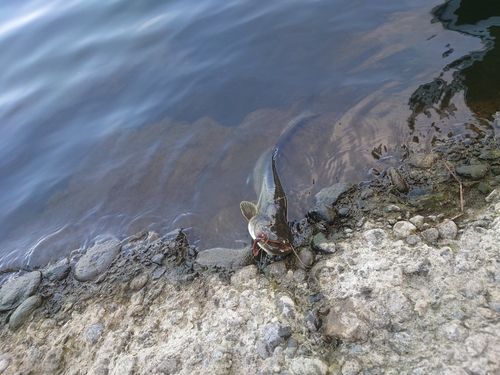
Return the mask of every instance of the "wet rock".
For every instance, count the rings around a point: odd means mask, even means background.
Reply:
[[[224,248],[214,248],[205,250],[198,253],[196,261],[199,265],[206,267],[219,267],[229,269],[237,269],[247,265],[253,261],[252,252],[250,248],[246,248],[240,250]]]
[[[15,308],[18,306],[30,296],[36,292],[41,281],[42,275],[38,270],[24,275],[4,285],[0,290],[0,312],[10,310]]]
[[[456,238],[458,231],[458,229],[456,225],[453,221],[448,221],[438,226],[437,229],[439,233],[439,236],[444,239],[450,239],[452,240]]]
[[[307,267],[311,267],[314,261],[314,253],[310,250],[307,248],[303,248],[298,255],[300,260],[299,264],[297,265],[301,268]]]
[[[341,196],[343,194],[349,190],[349,186],[345,184],[339,183],[323,189],[315,195],[315,201],[316,203],[313,209],[308,212],[307,216],[314,221],[317,222],[323,221],[330,222],[336,217],[336,213],[333,206]]]
[[[24,302],[19,305],[11,316],[9,320],[9,324],[10,328],[14,330],[18,328],[24,324],[24,323],[31,315],[42,303],[42,297],[38,295],[34,295],[26,299]]]
[[[63,280],[67,277],[71,270],[69,259],[66,258],[49,267],[43,272],[43,276],[47,279],[52,282]]]
[[[439,233],[437,229],[435,228],[429,228],[420,233],[424,241],[430,244],[436,244],[439,237]]]
[[[403,239],[411,235],[415,232],[417,228],[411,223],[407,221],[400,221],[395,224],[394,223],[393,229],[394,235],[399,239]]]
[[[164,258],[164,254],[156,254],[151,258],[151,262],[161,266]]]
[[[407,194],[409,190],[409,187],[400,172],[396,168],[392,167],[390,167],[387,171],[389,177],[392,183],[400,193]]]
[[[415,153],[410,155],[406,162],[411,166],[418,168],[428,169],[429,168],[438,160],[439,156],[438,154],[434,153]]]
[[[243,285],[247,283],[248,282],[253,282],[257,276],[258,274],[258,268],[254,265],[249,265],[235,272],[231,277],[231,284],[236,285]]]
[[[156,280],[158,279],[165,274],[166,271],[166,267],[157,267],[153,272],[151,276],[152,280]]]
[[[331,308],[326,321],[325,335],[331,337],[337,338],[344,341],[353,342],[364,342],[368,340],[370,328],[351,300],[345,300],[338,303]]]
[[[461,176],[464,177],[469,178],[473,180],[477,180],[482,178],[487,174],[488,170],[488,169],[485,165],[479,164],[475,164],[471,165],[466,165],[460,166],[456,168],[456,173]]]
[[[104,324],[102,323],[97,323],[99,324],[92,325],[87,328],[85,332],[85,337],[86,339],[90,344],[94,344],[98,341],[104,330]]]
[[[290,370],[291,374],[296,375],[325,375],[328,373],[328,369],[327,365],[320,360],[316,358],[298,357],[299,358],[294,358],[291,362],[290,366]]]
[[[121,248],[121,243],[116,239],[112,239],[101,243],[97,243],[82,256],[75,266],[74,273],[74,278],[77,280],[82,282],[91,280],[104,273],[108,269],[112,262],[118,254]]]
[[[357,359],[351,358],[346,361],[342,367],[342,375],[356,375],[362,370],[362,366],[361,365]]]
[[[134,279],[133,278],[129,285],[130,290],[135,291],[137,291],[144,287],[148,281],[148,276],[144,274],[136,276]]]
[[[327,239],[325,235],[322,233],[318,233],[313,237],[312,242],[312,247],[317,251],[323,252],[327,254],[331,254],[335,252],[336,248],[335,249],[335,244]]]
[[[270,352],[273,352],[276,347],[287,340],[292,334],[292,330],[290,326],[285,326],[278,322],[274,322],[265,325],[262,332],[264,340]]]

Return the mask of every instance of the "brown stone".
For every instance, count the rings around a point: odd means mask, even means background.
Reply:
[[[367,322],[362,318],[362,314],[355,306],[353,302],[349,300],[345,300],[338,303],[330,309],[330,311],[327,317],[325,333],[326,336],[333,337],[344,341],[355,342],[363,342],[368,339],[370,328]]]

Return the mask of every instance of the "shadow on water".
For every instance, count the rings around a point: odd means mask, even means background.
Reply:
[[[410,96],[409,105],[412,112],[408,119],[409,131],[414,134],[413,141],[419,143],[419,138],[416,134],[417,123],[421,118],[430,123],[437,133],[450,137],[455,136],[481,138],[492,129],[490,125],[494,115],[500,108],[500,75],[497,70],[500,65],[500,49],[498,45],[500,36],[500,2],[484,0],[451,0],[433,10],[434,22],[441,22],[445,28],[466,35],[472,36],[480,39],[484,46],[482,50],[471,52],[447,64],[444,68],[440,76],[427,83],[420,85],[416,91]],[[443,126],[443,119],[450,119],[458,110],[456,102],[464,100],[473,117],[466,120],[464,126],[457,128]],[[448,45],[448,50],[443,53],[443,57],[447,57],[454,52],[454,46]]]

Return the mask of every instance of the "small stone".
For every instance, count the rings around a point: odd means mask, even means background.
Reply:
[[[284,326],[278,322],[275,322],[267,324],[263,327],[263,337],[266,344],[270,351],[273,352],[276,347],[288,339],[292,335],[292,330],[290,326]]]
[[[74,278],[77,280],[82,282],[91,280],[104,273],[109,267],[114,259],[118,254],[121,248],[121,243],[116,239],[112,239],[101,243],[97,243],[84,254],[77,263],[74,270]]]
[[[373,229],[371,229],[364,232],[363,235],[364,240],[370,244],[375,246],[379,246],[383,244],[387,239],[387,235],[385,231],[381,229],[377,228]]]
[[[409,221],[419,229],[422,229],[424,225],[425,221],[425,219],[424,217],[420,215],[416,215],[409,219]]]
[[[231,277],[231,284],[234,285],[243,285],[247,283],[255,280],[258,274],[258,268],[254,265],[249,265],[235,272]]]
[[[443,329],[445,335],[448,339],[449,340],[455,342],[462,342],[467,338],[468,334],[468,333],[467,329],[455,321],[444,326]]]
[[[151,258],[151,262],[161,266],[164,258],[164,254],[157,254],[152,257],[154,258]]]
[[[4,285],[0,290],[0,312],[11,310],[17,307],[30,296],[36,292],[41,281],[42,275],[38,270],[24,275]]]
[[[325,221],[330,222],[336,217],[336,213],[333,206],[342,195],[349,190],[349,186],[345,184],[339,183],[323,189],[316,194],[315,199],[316,203],[313,209],[307,213],[307,217],[316,222]]]
[[[420,243],[421,241],[420,237],[418,235],[415,234],[408,236],[405,241],[409,244],[409,245],[414,246]]]
[[[42,303],[42,297],[38,295],[34,295],[26,299],[24,302],[19,305],[11,316],[9,320],[9,324],[10,328],[14,330],[18,328],[24,324],[24,323],[31,315]]]
[[[409,190],[409,187],[400,172],[395,168],[394,167],[390,167],[387,171],[388,174],[392,183],[400,193],[406,194]]]
[[[296,375],[326,375],[328,372],[328,366],[320,360],[316,358],[299,357],[293,359],[290,364],[290,370],[291,374]]]
[[[286,261],[283,260],[272,263],[264,269],[265,273],[275,277],[281,277],[285,275],[287,271],[287,267],[285,262]]]
[[[4,355],[0,355],[0,373],[3,373],[6,368],[10,365],[10,362],[8,357]]]
[[[491,165],[490,168],[491,172],[496,176],[500,175],[500,165]]]
[[[483,178],[487,173],[488,172],[488,168],[484,165],[480,164],[474,164],[472,165],[466,165],[460,166],[456,168],[456,173],[461,176],[472,179],[473,180],[477,180]]]
[[[127,354],[128,355],[122,355],[117,359],[116,364],[111,373],[111,375],[131,375],[135,374],[137,358],[135,356]]]
[[[479,192],[483,194],[487,194],[490,190],[490,188],[488,184],[484,182],[480,182],[477,188]]]
[[[143,288],[146,284],[148,281],[148,276],[144,274],[136,276],[130,283],[129,286],[130,290],[135,291],[137,291]]]
[[[398,221],[398,222],[394,224],[393,229],[394,235],[399,239],[403,239],[411,235],[416,231],[416,227],[411,223],[407,221]]]
[[[356,375],[360,372],[362,368],[361,365],[357,359],[355,359],[351,358],[346,361],[342,367],[342,375]]]
[[[294,318],[295,316],[295,304],[292,299],[288,296],[285,295],[280,298],[278,302],[278,307],[282,315],[286,318]]]
[[[253,260],[251,248],[247,248],[239,250],[224,248],[213,248],[202,251],[197,254],[196,261],[199,265],[206,267],[219,267],[229,269],[238,269],[249,264]]]
[[[439,233],[437,229],[435,228],[429,228],[420,233],[424,241],[430,244],[436,244],[439,237]]]
[[[71,270],[69,259],[65,258],[59,262],[43,271],[43,276],[50,281],[53,282],[62,280],[67,277]]]
[[[85,332],[85,337],[88,342],[92,344],[94,344],[98,341],[104,330],[104,325],[103,323],[99,323],[88,327]]]
[[[458,229],[456,225],[453,221],[448,221],[438,226],[437,229],[439,233],[439,236],[444,239],[450,239],[452,240],[456,238],[458,231]]]
[[[156,280],[160,278],[166,271],[166,267],[157,267],[153,272],[151,276],[152,280]]]
[[[436,161],[439,157],[438,154],[434,153],[412,153],[408,158],[406,162],[411,166],[419,168],[427,169],[431,167]]]
[[[352,301],[348,300],[345,300],[338,303],[330,309],[326,322],[325,335],[330,337],[334,337],[344,341],[353,342],[364,342],[368,339],[370,328],[360,316]]]
[[[402,210],[399,207],[393,204],[386,206],[384,210],[387,213],[395,212],[399,212]]]
[[[485,201],[489,203],[495,203],[499,201],[500,201],[500,189],[494,189],[485,199]]]
[[[300,262],[298,262],[298,267],[301,268],[311,267],[314,261],[314,253],[310,250],[308,248],[304,248],[299,252],[298,256],[300,260]]]
[[[306,326],[310,331],[315,332],[320,328],[322,323],[320,318],[316,309],[309,311],[304,318],[304,322]]]
[[[158,364],[157,369],[159,373],[166,374],[175,374],[177,371],[177,362],[175,359],[171,358],[172,359],[168,359],[164,360]]]

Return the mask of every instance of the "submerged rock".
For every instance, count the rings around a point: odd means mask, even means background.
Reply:
[[[35,271],[24,275],[5,285],[0,290],[0,312],[14,309],[29,297],[35,293],[41,281],[42,274],[38,271]]]
[[[401,174],[396,168],[392,167],[387,170],[388,174],[392,183],[400,193],[407,194],[409,191],[409,187],[405,180]]]
[[[92,280],[106,271],[109,267],[121,248],[121,243],[116,239],[112,239],[95,245],[87,251],[77,263],[75,267],[74,274],[75,279],[82,282]]]
[[[323,189],[315,195],[315,200],[316,204],[315,204],[314,208],[309,211],[307,215],[310,218],[314,221],[318,222],[323,221],[330,222],[335,219],[336,213],[333,206],[341,196],[343,194],[349,190],[349,185],[340,183],[331,186]]]

